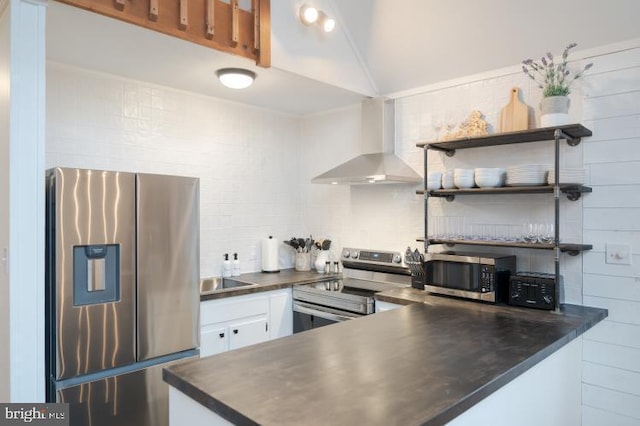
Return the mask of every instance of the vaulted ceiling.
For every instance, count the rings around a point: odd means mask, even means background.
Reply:
[[[640,2],[636,0],[473,0],[333,0],[334,4],[380,94],[387,94],[414,88],[441,81],[514,65],[529,57],[539,58],[549,51],[559,54],[568,43],[579,43],[578,49],[585,49],[640,37]]]
[[[47,16],[47,58],[54,61],[276,110],[294,114],[306,114],[355,103],[365,95],[392,95],[442,81],[513,65],[528,57],[539,57],[548,51],[561,52],[567,43],[576,42],[584,49],[640,38],[640,26],[636,23],[640,12],[640,2],[633,0],[538,0],[534,2],[521,0],[272,0],[274,47],[273,68],[260,70],[249,61],[51,1]],[[303,3],[315,4],[336,16],[338,24],[337,30],[328,35],[307,34],[294,15]],[[256,70],[260,76],[250,90],[232,92],[220,86],[213,77],[215,70],[225,66],[238,66]],[[334,68],[322,65],[334,61]]]

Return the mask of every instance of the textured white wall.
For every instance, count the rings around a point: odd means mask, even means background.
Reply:
[[[243,272],[260,270],[260,239],[270,235],[283,239],[302,232],[299,150],[299,125],[297,119],[286,115],[105,74],[49,63],[47,67],[47,119],[46,168],[59,166],[156,173],[199,177],[201,196],[201,276],[219,275],[223,253],[238,253]],[[283,246],[281,267],[291,266],[290,257]]]

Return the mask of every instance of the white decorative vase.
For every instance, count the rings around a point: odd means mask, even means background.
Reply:
[[[329,259],[329,252],[324,250],[320,250],[317,254],[314,264],[316,271],[320,273],[325,273],[326,263]]]
[[[311,257],[309,252],[297,252],[295,255],[295,264],[294,269],[297,271],[311,271]]]
[[[570,124],[570,118],[568,112],[570,104],[570,99],[566,96],[551,96],[549,97],[544,97],[541,101],[540,105],[541,115],[541,127],[550,127]]]

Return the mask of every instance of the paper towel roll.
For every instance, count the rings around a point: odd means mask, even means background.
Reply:
[[[270,236],[268,238],[264,238],[261,245],[262,267],[262,271],[270,273],[276,272],[280,272],[279,267],[278,255],[279,243],[277,239]]]

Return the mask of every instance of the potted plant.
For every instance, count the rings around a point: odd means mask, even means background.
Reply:
[[[578,45],[575,43],[568,44],[562,54],[562,61],[557,65],[552,54],[548,53],[538,62],[528,59],[523,61],[523,72],[533,80],[543,92],[543,98],[540,105],[541,113],[541,126],[545,127],[568,124],[569,120],[568,112],[570,103],[569,97],[571,85],[587,71],[592,67],[592,63],[587,64],[584,68],[576,72],[573,72],[567,68],[569,51]]]

